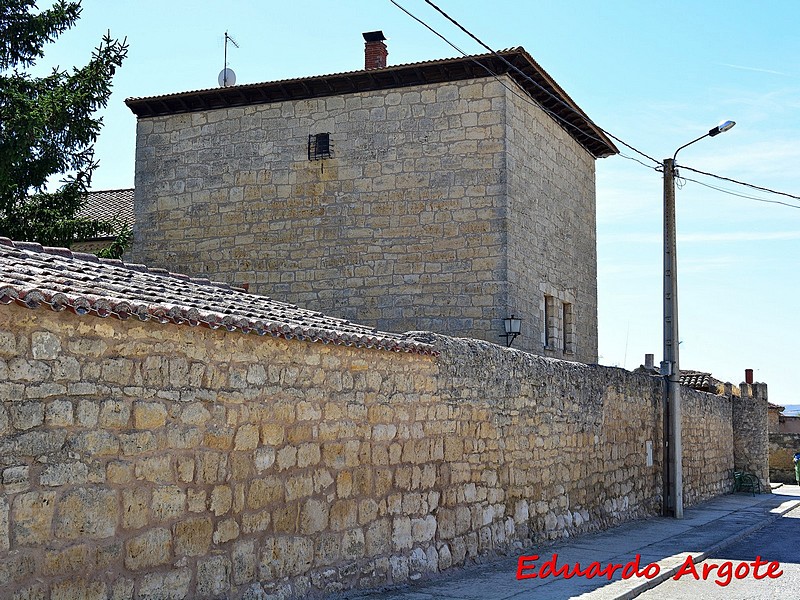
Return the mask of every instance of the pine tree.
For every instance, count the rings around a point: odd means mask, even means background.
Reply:
[[[113,232],[114,223],[79,218],[77,214],[84,202],[97,163],[94,157],[94,145],[103,121],[92,114],[106,105],[111,93],[111,79],[127,54],[127,45],[106,35],[85,66],[67,71],[56,68],[46,77],[33,77],[26,71],[45,55],[43,47],[75,24],[81,13],[80,1],[57,0],[49,10],[37,11],[35,0],[0,0],[0,235],[18,240],[36,241],[45,245],[69,246],[74,242]],[[56,190],[52,181],[60,178]]]

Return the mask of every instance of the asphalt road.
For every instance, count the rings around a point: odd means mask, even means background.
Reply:
[[[692,599],[729,600],[771,600],[800,598],[800,507],[791,511],[770,525],[717,552],[702,563],[695,566],[699,579],[695,580],[689,569],[677,581],[672,578],[637,597],[643,600],[668,600],[688,598]],[[759,555],[761,564],[756,573],[762,577],[769,571],[769,562],[778,562],[780,567],[772,567],[774,575],[781,574],[776,577],[755,578],[752,564]],[[703,579],[704,564],[716,565],[715,569],[708,567],[709,578]],[[740,569],[741,579],[735,576],[736,568]],[[740,563],[750,563],[746,570]]]

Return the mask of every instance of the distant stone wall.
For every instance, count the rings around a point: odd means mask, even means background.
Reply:
[[[795,453],[800,452],[800,434],[796,433],[769,433],[769,473],[770,481],[792,484],[797,484],[795,472],[793,457]]]
[[[756,475],[764,486],[769,480],[769,461],[763,459],[769,455],[768,406],[768,398],[767,385],[762,383],[751,384],[743,383],[739,385],[740,396],[734,397],[732,406],[734,430],[736,434],[734,438],[734,467],[736,471],[743,471]]]
[[[800,434],[800,417],[791,415],[783,415],[781,414],[778,419],[776,432],[785,433],[793,433]]]
[[[114,240],[114,238],[105,238],[107,239],[102,239],[78,242],[71,244],[70,248],[73,252],[90,253],[96,253],[109,247]]]
[[[768,429],[769,433],[780,433],[780,419],[783,408],[778,406],[770,405],[768,408]]]
[[[490,553],[606,527],[629,519],[659,513],[661,502],[661,392],[659,379],[620,370],[542,358],[478,341],[429,336],[441,354],[433,357],[284,340],[183,326],[144,323],[21,308],[13,305],[0,307],[0,580],[7,598],[255,598],[264,593],[293,598],[408,581]],[[733,463],[727,440],[731,421],[729,398],[688,392],[684,411],[686,500],[690,503],[728,490]],[[653,465],[647,466],[648,441],[653,445]]]
[[[733,421],[732,406],[738,399],[734,397],[701,392],[682,387],[681,392],[684,490],[684,504],[691,505],[706,499],[732,491],[733,483],[734,453],[734,439],[742,434]],[[747,434],[754,434],[751,424],[747,423]],[[764,461],[765,454],[760,459]]]

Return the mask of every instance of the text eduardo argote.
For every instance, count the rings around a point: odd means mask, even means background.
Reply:
[[[591,562],[583,569],[580,563],[558,565],[558,554],[554,553],[549,559],[539,563],[540,555],[525,555],[518,558],[516,580],[581,577],[588,579],[599,577],[611,580],[618,571],[623,580],[634,578],[652,579],[660,574],[661,568],[658,563],[641,564],[641,555],[637,554],[634,559],[624,564]],[[754,561],[729,561],[717,562],[705,561],[696,565],[692,555],[687,555],[684,562],[672,578],[678,582],[682,577],[690,576],[696,580],[707,580],[712,578],[717,585],[725,587],[734,579],[744,579],[748,577],[759,580],[767,578],[774,579],[780,577],[783,573],[778,562],[764,560],[758,555]]]

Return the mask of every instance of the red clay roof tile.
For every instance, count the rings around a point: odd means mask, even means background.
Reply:
[[[250,294],[227,285],[115,260],[101,259],[92,254],[75,253],[63,248],[48,248],[36,243],[14,241],[0,237],[0,304],[14,303],[32,309],[45,306],[55,311],[68,310],[77,314],[124,319],[134,317],[140,320],[238,331],[284,338],[393,351],[437,355],[434,347],[406,334],[384,332],[266,297]]]

